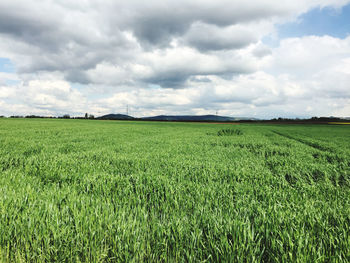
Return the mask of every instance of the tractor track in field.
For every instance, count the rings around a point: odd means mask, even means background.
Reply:
[[[303,144],[313,148],[319,150],[327,152],[334,152],[334,150],[332,148],[323,146],[318,144],[318,143],[311,142],[298,138],[293,137],[289,135],[284,134],[276,131],[271,131],[274,133],[278,135],[286,138]]]

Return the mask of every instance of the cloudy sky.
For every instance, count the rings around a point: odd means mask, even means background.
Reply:
[[[350,116],[350,0],[301,0],[287,1],[265,0],[153,0],[145,1],[137,0],[119,1],[101,0],[97,1],[79,0],[1,0],[0,5],[0,115],[22,115],[33,114],[58,116],[64,114],[82,116],[87,112],[98,116],[109,113],[125,113],[128,104],[130,114],[137,117],[164,114],[215,114],[217,110],[220,115],[265,118],[281,117]]]

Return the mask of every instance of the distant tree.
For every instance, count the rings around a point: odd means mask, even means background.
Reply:
[[[85,119],[88,119],[88,113],[85,113]]]
[[[66,119],[70,119],[70,115],[68,114],[66,114],[62,116],[64,117],[62,118]]]
[[[94,115],[90,114],[88,118],[90,119],[94,119],[95,118]]]
[[[25,118],[45,118],[42,116],[30,115],[26,115],[28,116],[25,116]]]

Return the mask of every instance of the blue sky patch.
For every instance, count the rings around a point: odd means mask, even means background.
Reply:
[[[4,58],[0,57],[0,72],[13,73],[15,72],[15,67],[11,61],[10,59],[6,58]]]
[[[299,17],[298,21],[285,24],[277,26],[279,38],[300,37],[311,35],[322,36],[327,35],[339,38],[344,38],[350,35],[350,4],[345,6],[341,9],[337,10],[333,8],[314,9],[310,11]]]

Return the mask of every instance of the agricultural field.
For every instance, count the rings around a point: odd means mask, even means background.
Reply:
[[[0,262],[235,262],[350,262],[350,125],[284,125],[176,123],[76,120],[22,119],[0,119]]]

